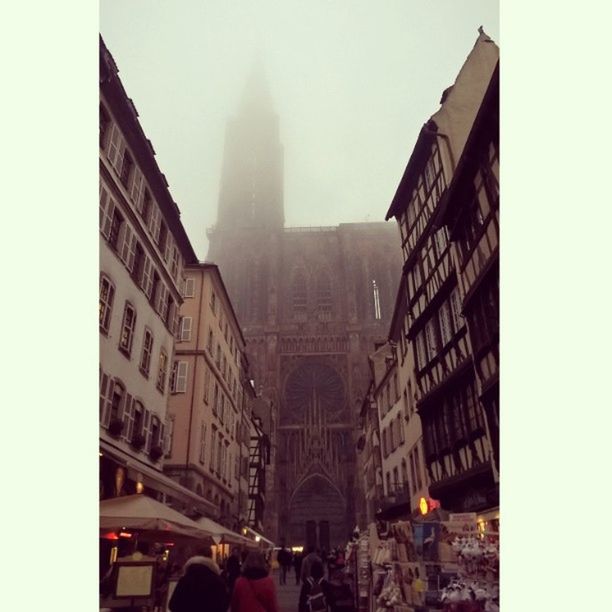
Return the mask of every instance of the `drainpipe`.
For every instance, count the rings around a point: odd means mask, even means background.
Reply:
[[[188,469],[192,432],[193,413],[195,400],[195,386],[198,354],[199,346],[199,342],[202,314],[202,302],[204,290],[204,272],[200,270],[201,279],[202,281],[199,299],[196,338],[196,342],[194,358],[192,381],[192,386],[191,401],[189,421],[187,447],[185,466],[186,472]]]

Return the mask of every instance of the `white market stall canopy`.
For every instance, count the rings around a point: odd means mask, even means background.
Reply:
[[[252,547],[256,547],[258,545],[252,540],[240,535],[217,523],[211,519],[206,517],[202,517],[195,522],[204,530],[211,533],[216,545],[222,542],[227,543],[239,544]]]
[[[100,528],[113,530],[130,529],[141,531],[152,531],[185,536],[202,539],[213,537],[213,533],[177,511],[143,494],[135,494],[100,501]]]

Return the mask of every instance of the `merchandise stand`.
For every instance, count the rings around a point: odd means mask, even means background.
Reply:
[[[478,531],[475,514],[449,514],[448,519],[401,521],[389,524],[379,523],[378,531],[371,525],[369,538],[364,538],[364,543],[369,539],[368,562],[364,561],[359,553],[362,539],[357,542],[356,569],[356,589],[359,594],[359,612],[499,612],[499,538],[497,533]]]

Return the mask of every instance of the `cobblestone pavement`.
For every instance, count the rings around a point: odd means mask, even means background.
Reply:
[[[279,572],[274,570],[273,575],[277,589],[279,606],[280,612],[298,612],[298,604],[300,589],[300,585],[295,585],[295,575],[293,571],[287,576],[287,585],[279,585]]]

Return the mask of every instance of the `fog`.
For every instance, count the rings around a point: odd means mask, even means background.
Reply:
[[[272,102],[279,117],[280,140],[284,148],[285,226],[334,225],[342,222],[383,221],[422,124],[438,109],[441,92],[452,83],[478,35],[479,25],[499,44],[498,2],[494,0],[418,0],[312,0],[308,1],[152,0],[100,0],[100,31],[117,64],[124,87],[138,109],[140,122],[156,150],[158,164],[169,182],[170,190],[181,211],[182,220],[198,257],[203,260],[209,247],[204,230],[216,221],[226,123],[237,111],[249,74],[258,62],[266,74]]]

